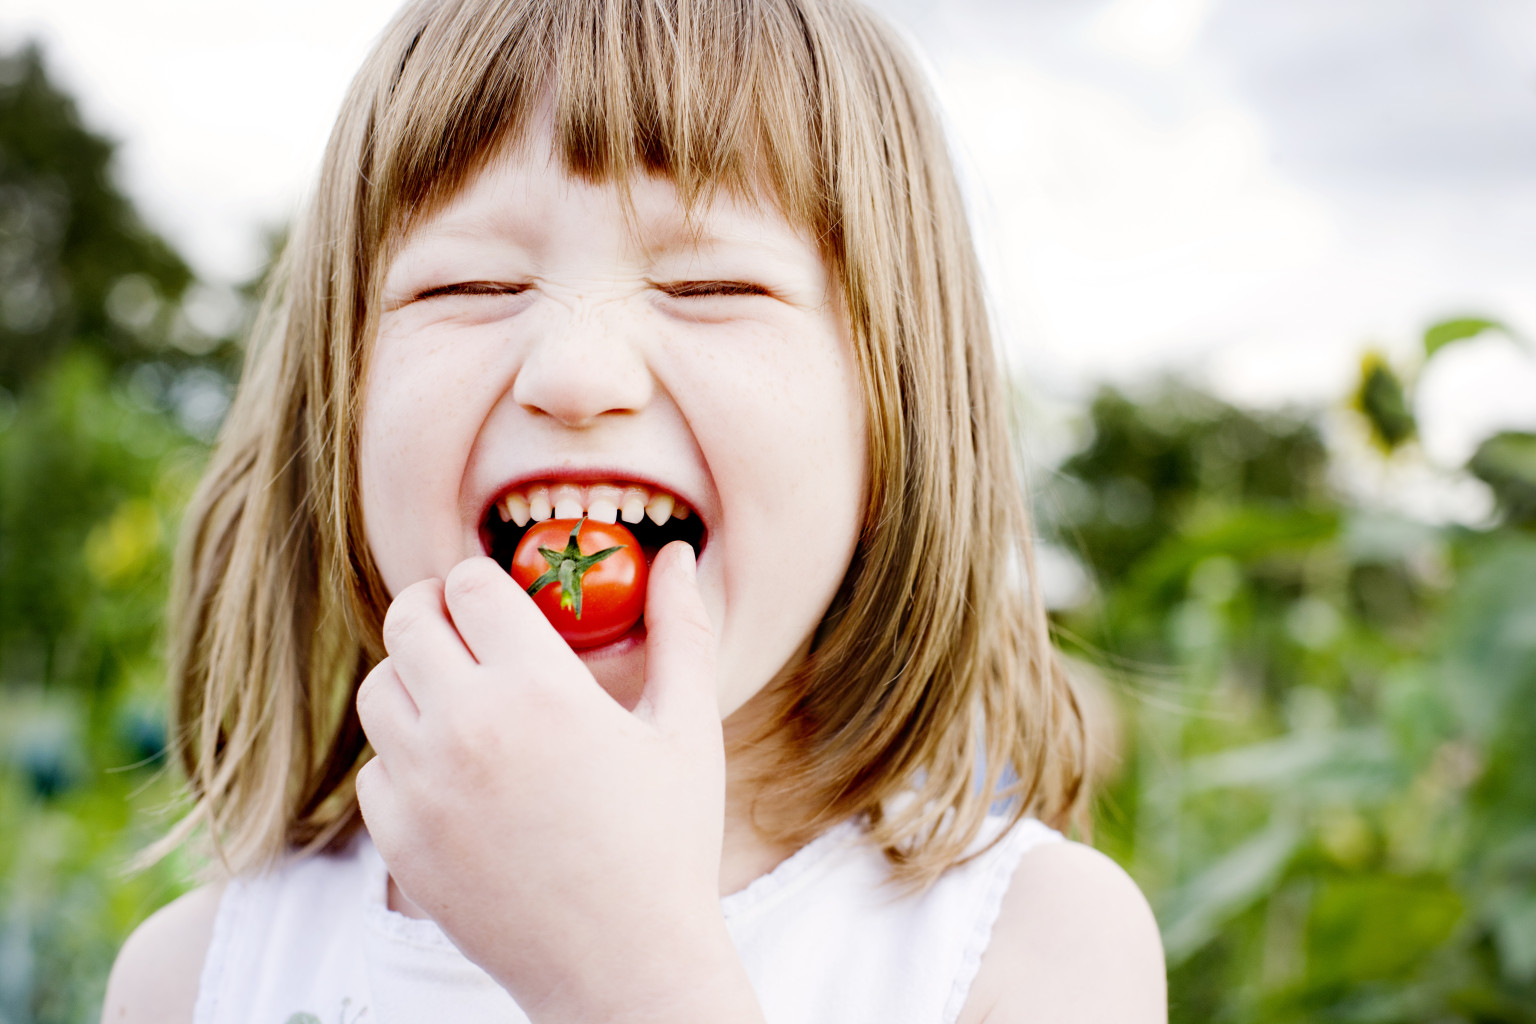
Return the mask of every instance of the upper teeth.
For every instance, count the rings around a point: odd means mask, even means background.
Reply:
[[[497,506],[502,519],[521,527],[532,521],[543,521],[551,518],[574,519],[585,517],[611,524],[622,518],[626,523],[635,524],[647,517],[660,526],[670,518],[685,519],[690,513],[690,507],[670,493],[632,484],[597,484],[585,486],[572,484],[536,484],[506,493]]]

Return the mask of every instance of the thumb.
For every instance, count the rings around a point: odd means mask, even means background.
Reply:
[[[719,713],[714,666],[715,638],[697,583],[694,551],[686,542],[673,541],[657,554],[650,569],[645,606],[646,639],[645,660],[645,688],[635,712],[662,726],[694,728],[707,722],[718,729]]]

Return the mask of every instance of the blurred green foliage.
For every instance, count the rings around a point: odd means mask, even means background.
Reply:
[[[1098,665],[1120,696],[1124,742],[1118,776],[1101,802],[1097,838],[1149,892],[1164,932],[1174,1021],[1287,1022],[1536,1022],[1536,608],[1536,436],[1503,433],[1484,442],[1465,469],[1491,489],[1497,512],[1479,526],[1433,525],[1350,496],[1351,459],[1423,459],[1412,447],[1412,375],[1368,357],[1350,425],[1379,444],[1343,457],[1323,445],[1316,413],[1258,416],[1171,384],[1137,401],[1106,390],[1091,405],[1091,441],[1063,464],[1045,505],[1049,535],[1080,555],[1094,584],[1093,598],[1057,615],[1061,637],[1085,660]],[[1468,320],[1429,328],[1427,353],[1498,325]]]
[[[1121,717],[1118,770],[1099,806],[1097,839],[1146,889],[1161,919],[1170,964],[1172,1016],[1178,1022],[1536,1022],[1536,576],[1536,436],[1506,432],[1486,441],[1464,469],[1488,488],[1497,512],[1475,527],[1426,523],[1355,497],[1348,480],[1365,458],[1383,464],[1419,459],[1412,405],[1415,371],[1369,355],[1347,409],[1256,415],[1179,384],[1134,397],[1106,389],[1087,411],[1089,439],[1044,488],[1043,529],[1092,579],[1090,597],[1056,615],[1063,642],[1107,679]],[[189,865],[177,860],[132,877],[122,867],[165,821],[177,798],[166,772],[161,622],[175,524],[223,408],[239,347],[196,314],[210,296],[166,243],[147,231],[110,180],[111,144],[82,128],[69,100],[49,85],[37,52],[0,56],[0,880],[0,1024],[95,1021],[110,961],[130,928],[185,887]],[[1471,316],[1430,327],[1424,357],[1501,325]],[[1344,452],[1324,441],[1323,415],[1346,416],[1378,445]]]
[[[90,1022],[99,1013],[106,972],[127,930],[186,886],[187,865],[175,861],[131,878],[123,873],[130,857],[158,833],[176,791],[164,770],[165,690],[160,636],[169,562],[178,520],[227,399],[236,346],[203,330],[195,304],[217,301],[167,243],[147,230],[110,179],[111,144],[82,127],[72,103],[49,83],[36,49],[0,56],[0,881],[0,1022]]]

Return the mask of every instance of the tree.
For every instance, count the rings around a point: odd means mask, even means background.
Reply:
[[[0,56],[0,387],[16,394],[67,349],[91,348],[111,367],[153,355],[166,346],[169,317],[194,279],[187,265],[164,240],[149,230],[111,180],[113,144],[83,126],[73,101],[50,83],[38,47],[29,45],[16,53]]]

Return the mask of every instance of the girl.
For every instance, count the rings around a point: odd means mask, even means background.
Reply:
[[[1082,723],[1047,642],[977,269],[941,133],[912,62],[867,10],[834,0],[416,0],[395,19],[353,85],[328,149],[318,190],[285,255],[254,335],[242,387],[187,523],[174,613],[177,738],[196,806],[168,843],[204,829],[230,879],[193,892],[145,922],[125,946],[108,987],[106,1021],[1074,1021],[1161,1021],[1161,949],[1143,899],[1118,868],[1057,834],[1081,799]],[[650,567],[640,622],[574,648],[507,569],[538,522],[607,523],[623,518]],[[585,615],[611,614],[591,583]],[[587,566],[556,588],[570,602]]]

